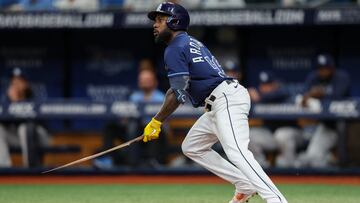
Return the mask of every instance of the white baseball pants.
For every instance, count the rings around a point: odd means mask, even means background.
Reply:
[[[256,192],[269,203],[286,203],[288,202],[272,182],[255,159],[252,153],[248,150],[249,136],[248,115],[250,108],[250,98],[246,89],[237,82],[229,83],[224,81],[210,94],[216,97],[215,102],[206,101],[212,105],[211,111],[205,113],[199,118],[190,130],[182,144],[182,149],[185,155],[215,174],[231,183],[235,185],[236,191],[246,194],[250,194]],[[221,157],[218,153],[211,149],[211,146],[218,141],[220,142],[229,160],[228,161]]]

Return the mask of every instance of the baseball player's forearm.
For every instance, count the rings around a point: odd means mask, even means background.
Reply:
[[[176,96],[172,89],[169,89],[166,94],[165,97],[165,99],[161,108],[154,118],[157,120],[162,122],[176,110],[180,104],[176,98]]]

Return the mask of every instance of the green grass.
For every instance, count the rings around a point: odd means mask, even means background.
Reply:
[[[188,185],[170,184],[168,185],[0,185],[0,203],[227,203],[233,195],[233,188],[229,185]],[[360,186],[317,185],[279,185],[279,188],[287,198],[289,203],[356,203],[360,202]],[[250,203],[258,203],[265,202],[257,196],[251,199]]]

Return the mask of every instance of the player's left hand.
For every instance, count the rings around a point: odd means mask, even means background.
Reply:
[[[154,139],[158,139],[159,135],[160,131],[161,133],[161,128],[162,122],[159,121],[154,118],[152,118],[152,119],[147,125],[144,130],[143,136],[144,134],[143,142],[147,142],[152,140]]]

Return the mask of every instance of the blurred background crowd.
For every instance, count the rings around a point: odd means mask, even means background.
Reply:
[[[116,9],[116,10],[139,11],[146,11],[155,7],[163,1],[160,0],[0,0],[0,6],[3,10],[10,11],[55,11],[59,10],[78,11],[87,11],[110,10]],[[269,6],[292,7],[296,6],[313,7],[325,5],[356,5],[360,3],[360,0],[171,0],[172,2],[181,4],[190,9],[230,9],[257,6]]]
[[[153,44],[151,27],[146,28],[94,29],[0,29],[2,40],[0,47],[0,104],[9,106],[10,112],[27,111],[26,105],[19,109],[10,104],[33,102],[41,104],[48,102],[110,103],[122,101],[134,104],[139,108],[146,108],[146,104],[161,104],[165,92],[169,86],[162,58],[163,46]],[[254,107],[263,104],[277,105],[290,104],[305,111],[322,114],[323,105],[336,101],[356,101],[360,94],[360,84],[357,80],[360,62],[359,26],[287,26],[241,27],[220,25],[211,27],[201,26],[190,28],[189,33],[205,43],[217,58],[228,75],[239,80],[248,90]],[[0,117],[0,168],[6,169],[14,167],[36,168],[54,166],[104,150],[141,135],[144,126],[151,119],[151,115],[106,117],[86,119],[82,117],[38,119],[30,114],[25,117]],[[360,166],[359,149],[360,144],[358,114],[350,120],[327,117],[292,117],[290,112],[289,117],[255,118],[250,117],[250,149],[261,165],[266,168],[305,169],[323,169]],[[180,144],[195,119],[191,113],[187,116],[173,117],[165,124],[159,140],[146,144],[140,143],[86,163],[81,166],[97,169],[137,168],[155,169],[174,168],[200,169],[197,165],[182,156]],[[114,12],[132,12],[153,10],[162,1],[154,0],[0,0],[0,6],[3,12],[52,11],[87,11],[110,10]],[[335,6],[349,5],[356,8],[359,2],[351,0],[283,0],[279,1],[263,0],[180,0],[174,1],[194,10],[219,9],[234,9],[258,6],[266,8],[283,7],[309,7],[326,5]],[[221,146],[215,145],[215,150],[222,151]],[[1,108],[0,115],[4,114],[5,109]]]

